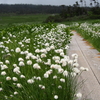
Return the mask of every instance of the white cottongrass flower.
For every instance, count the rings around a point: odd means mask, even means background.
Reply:
[[[68,75],[68,71],[66,69],[63,73],[63,76],[67,77]]]
[[[24,61],[24,59],[22,58],[18,58],[18,61]]]
[[[41,53],[45,53],[46,54],[47,53],[46,49],[41,49],[40,51]]]
[[[58,99],[58,95],[54,95],[54,99]]]
[[[75,72],[71,72],[71,76],[74,77],[77,75]]]
[[[81,94],[80,92],[74,95],[78,98],[82,98],[82,93]]]
[[[73,68],[73,71],[77,74],[81,73],[79,72],[81,71],[77,68]]]
[[[13,64],[14,67],[17,67],[17,64]]]
[[[38,49],[35,50],[36,53],[40,53],[40,50]]]
[[[78,54],[74,53],[76,54],[72,54],[72,58],[78,58]]]
[[[69,49],[69,47],[70,46],[66,45],[65,49]]]
[[[80,67],[80,70],[83,71],[89,71],[88,68]]]
[[[80,67],[80,70],[83,71],[86,69],[84,67]]]
[[[68,64],[72,66],[73,64],[73,60],[69,60],[68,63]]]
[[[6,78],[7,81],[11,80],[11,78],[12,77],[8,76]]]
[[[55,49],[55,47],[56,46],[52,45],[51,44],[50,49]]]
[[[11,49],[12,53],[14,50],[15,49]]]
[[[36,80],[41,80],[41,77],[36,77]]]
[[[60,60],[60,57],[59,56],[55,56],[51,59],[56,60]]]
[[[65,82],[65,79],[61,78],[60,80],[61,82]]]
[[[20,74],[21,72],[20,73],[20,68],[19,67],[15,67],[13,70],[13,72],[17,73],[15,74]]]
[[[78,59],[74,59],[73,62],[76,63],[78,62]]]
[[[30,56],[26,56],[25,59],[30,59]]]
[[[39,63],[35,63],[33,66],[34,69],[41,69],[41,67],[37,64]]]
[[[17,77],[13,77],[12,80],[14,81],[18,81]]]
[[[10,95],[10,97],[13,97],[13,95]]]
[[[88,67],[87,69],[86,67],[84,71],[89,71]]]
[[[6,39],[6,37],[2,37],[2,39]]]
[[[31,84],[35,82],[34,81],[33,79],[29,79],[28,78],[27,83]]]
[[[28,55],[30,58],[34,55],[31,53],[27,53],[27,57]]]
[[[14,95],[18,94],[17,90],[16,92],[15,90]]]
[[[28,60],[27,63],[27,65],[32,65],[32,61],[30,60]]]
[[[39,87],[44,90],[45,88],[45,86],[40,84],[39,83]]]
[[[4,71],[2,71],[1,74],[2,75],[4,76],[5,74],[6,76],[6,72]]]
[[[62,52],[61,51],[60,56],[64,57],[64,53]]]
[[[24,54],[27,54],[30,53],[26,50],[25,52],[24,50]]]
[[[16,54],[17,53],[21,52],[21,50],[18,46],[15,50]]]
[[[40,89],[43,85],[39,84]]]
[[[26,53],[23,51],[20,52],[21,56],[22,55]]]
[[[25,66],[24,62],[22,61],[20,61],[19,64],[19,66]]]
[[[78,67],[80,65],[77,63],[73,63],[73,67]]]
[[[51,65],[51,59],[47,59],[47,62],[44,62],[45,65]]]
[[[0,91],[4,90],[2,89],[4,88],[0,88]]]
[[[67,59],[62,59],[61,58],[60,63],[66,63],[67,61]]]
[[[62,86],[60,85],[59,84],[58,89],[62,89]]]
[[[62,53],[63,51],[63,49],[58,49],[54,51],[57,53]]]
[[[61,62],[63,67],[67,65],[67,63],[68,59],[61,59],[60,64]]]
[[[37,59],[37,57],[33,55],[30,57],[33,59]]]
[[[49,43],[47,43],[44,45],[48,47],[49,45]]]
[[[39,58],[35,61],[40,62],[41,62],[43,61]]]
[[[20,75],[20,78],[25,78],[25,76],[24,75]]]
[[[63,73],[64,69],[60,68],[58,69],[58,73]]]
[[[47,57],[46,56],[46,54],[41,54],[41,58]]]
[[[48,78],[49,76],[52,72],[52,70],[50,70],[46,71],[46,73],[44,74],[44,78]]]
[[[60,62],[60,60],[54,60],[56,61],[54,62],[59,64]]]
[[[57,69],[61,68],[61,66],[56,64],[53,64],[49,67],[53,69]]]
[[[49,74],[45,73],[44,76],[44,78],[48,78],[49,76]]]
[[[22,85],[19,83],[16,84],[18,88],[22,88]]]
[[[57,79],[57,78],[56,74],[54,77],[53,75],[53,79]]]
[[[45,88],[45,86],[43,86],[40,88],[44,90]]]
[[[46,71],[46,73],[50,75],[53,71],[51,68],[50,70]]]
[[[50,48],[48,47],[46,47],[46,51],[50,51]]]
[[[6,65],[7,64],[10,64],[9,60],[5,60]]]
[[[26,43],[30,43],[30,39],[26,39],[25,41]]]
[[[3,65],[3,62],[0,62],[0,65]]]
[[[1,70],[7,69],[8,68],[7,65],[1,65]]]

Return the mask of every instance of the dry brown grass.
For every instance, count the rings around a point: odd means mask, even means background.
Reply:
[[[100,56],[95,56],[97,57],[93,57],[96,58],[100,58]]]
[[[97,54],[100,55],[100,53]]]

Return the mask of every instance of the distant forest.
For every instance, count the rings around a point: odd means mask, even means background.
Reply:
[[[38,13],[45,14],[53,14],[47,19],[47,23],[49,21],[54,21],[52,22],[58,21],[62,21],[64,19],[70,18],[76,16],[80,16],[85,15],[89,17],[90,18],[96,19],[100,19],[100,6],[98,2],[95,2],[95,0],[91,0],[93,1],[91,2],[89,7],[88,8],[84,2],[83,4],[83,0],[80,0],[81,3],[79,4],[76,0],[75,4],[72,5],[74,6],[59,5],[61,6],[47,5],[40,5],[24,4],[0,4],[0,12],[1,16],[3,14],[18,14],[18,15],[22,14],[20,15],[25,14],[40,14]]]
[[[63,7],[62,6],[58,6],[46,5],[39,5],[25,4],[15,4],[11,5],[5,4],[0,4],[0,14],[9,13],[22,14],[30,14],[43,13],[51,14],[60,13],[62,11]],[[64,7],[67,8],[67,6]]]

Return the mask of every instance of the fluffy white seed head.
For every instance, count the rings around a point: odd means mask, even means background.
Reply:
[[[30,60],[28,60],[27,63],[27,65],[32,65],[32,61]]]
[[[21,52],[21,50],[18,46],[15,50],[16,54],[17,53]]]
[[[17,77],[13,77],[12,80],[14,81],[18,81]]]
[[[58,95],[54,95],[54,99],[58,99]]]
[[[74,95],[78,98],[82,98],[82,94],[80,92]]]
[[[6,72],[4,71],[2,71],[1,74],[2,75],[4,76],[5,74],[6,76]]]
[[[19,83],[16,84],[18,88],[22,88],[22,85]]]
[[[10,78],[12,77],[7,76],[6,79],[7,81],[12,79]]]
[[[19,64],[19,66],[25,66],[24,62],[22,61],[20,61]]]
[[[41,69],[41,67],[37,64],[39,63],[35,63],[33,66],[34,69]]]
[[[28,78],[27,83],[31,84],[35,82],[34,81],[33,79],[29,79]]]

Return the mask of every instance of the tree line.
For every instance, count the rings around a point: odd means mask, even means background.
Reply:
[[[47,13],[51,14],[60,13],[62,9],[62,6],[58,6],[48,5],[39,5],[25,4],[0,4],[0,14],[5,13],[9,13],[22,14],[30,14],[43,13]],[[67,7],[68,6],[64,7],[67,8]]]
[[[67,6],[67,10],[65,5],[62,5],[62,9],[63,8],[60,14],[59,15],[51,16],[48,17],[45,22],[61,22],[62,21],[75,19],[76,17],[80,19],[100,19],[100,5],[98,1],[99,0],[90,0],[90,6],[87,6],[86,0],[79,0],[81,1],[76,1],[74,5],[73,3],[73,6]]]

